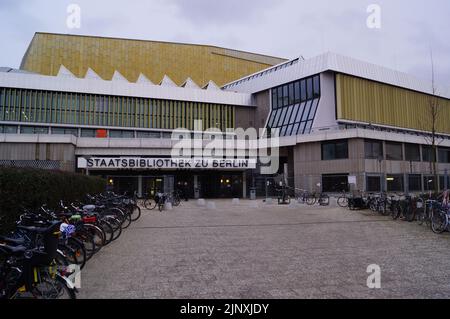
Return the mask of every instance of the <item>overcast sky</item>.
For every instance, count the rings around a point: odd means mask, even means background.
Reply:
[[[311,0],[138,0],[119,1],[115,0],[0,0],[0,31],[2,47],[0,54],[0,66],[17,67],[35,31],[119,37],[182,42],[214,45],[288,58],[293,58],[302,55],[307,58],[329,51],[335,52],[409,73],[426,80],[431,78],[430,48],[432,48],[436,73],[436,82],[450,88],[450,1],[446,0],[343,0],[339,1]],[[67,5],[77,3],[81,9],[81,29],[69,29],[66,24],[67,16]],[[381,29],[367,28],[367,7],[371,4],[378,4],[381,9]]]

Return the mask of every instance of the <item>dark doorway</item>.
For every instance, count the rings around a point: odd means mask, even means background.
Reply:
[[[199,176],[199,187],[201,191],[201,196],[207,198],[238,198],[242,197],[243,187],[242,174],[209,174],[205,175]]]

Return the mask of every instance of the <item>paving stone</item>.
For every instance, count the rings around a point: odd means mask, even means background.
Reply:
[[[89,261],[82,273],[82,285],[79,298],[345,298],[450,298],[450,270],[448,266],[449,234],[435,235],[427,228],[411,223],[397,221],[367,212],[348,211],[342,208],[299,205],[294,207],[263,204],[261,200],[257,201],[258,208],[252,207],[253,202],[242,200],[239,206],[232,206],[229,200],[213,200],[217,209],[211,210],[198,206],[196,201],[182,202],[180,206],[164,212],[143,210],[141,219],[131,225],[118,240],[105,247]],[[367,267],[371,264],[378,264],[381,268],[381,289],[370,289],[366,287]]]

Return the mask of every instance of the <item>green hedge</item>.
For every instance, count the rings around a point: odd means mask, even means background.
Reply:
[[[31,209],[39,208],[44,203],[53,208],[57,207],[60,200],[67,202],[78,200],[84,200],[87,193],[95,194],[104,191],[106,183],[104,179],[97,177],[59,171],[53,171],[36,169],[4,168],[0,167],[0,231],[4,231],[11,228],[24,207]]]

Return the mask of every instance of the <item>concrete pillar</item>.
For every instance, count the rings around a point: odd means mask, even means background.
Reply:
[[[246,191],[247,187],[246,178],[246,171],[243,171],[242,176],[243,183],[242,184],[243,192],[242,196],[244,197],[242,198],[246,198]]]
[[[194,189],[198,187],[198,175],[194,175],[193,178],[194,176],[194,182],[193,183]]]
[[[142,175],[139,175],[138,178],[138,196],[141,197],[142,197]]]

